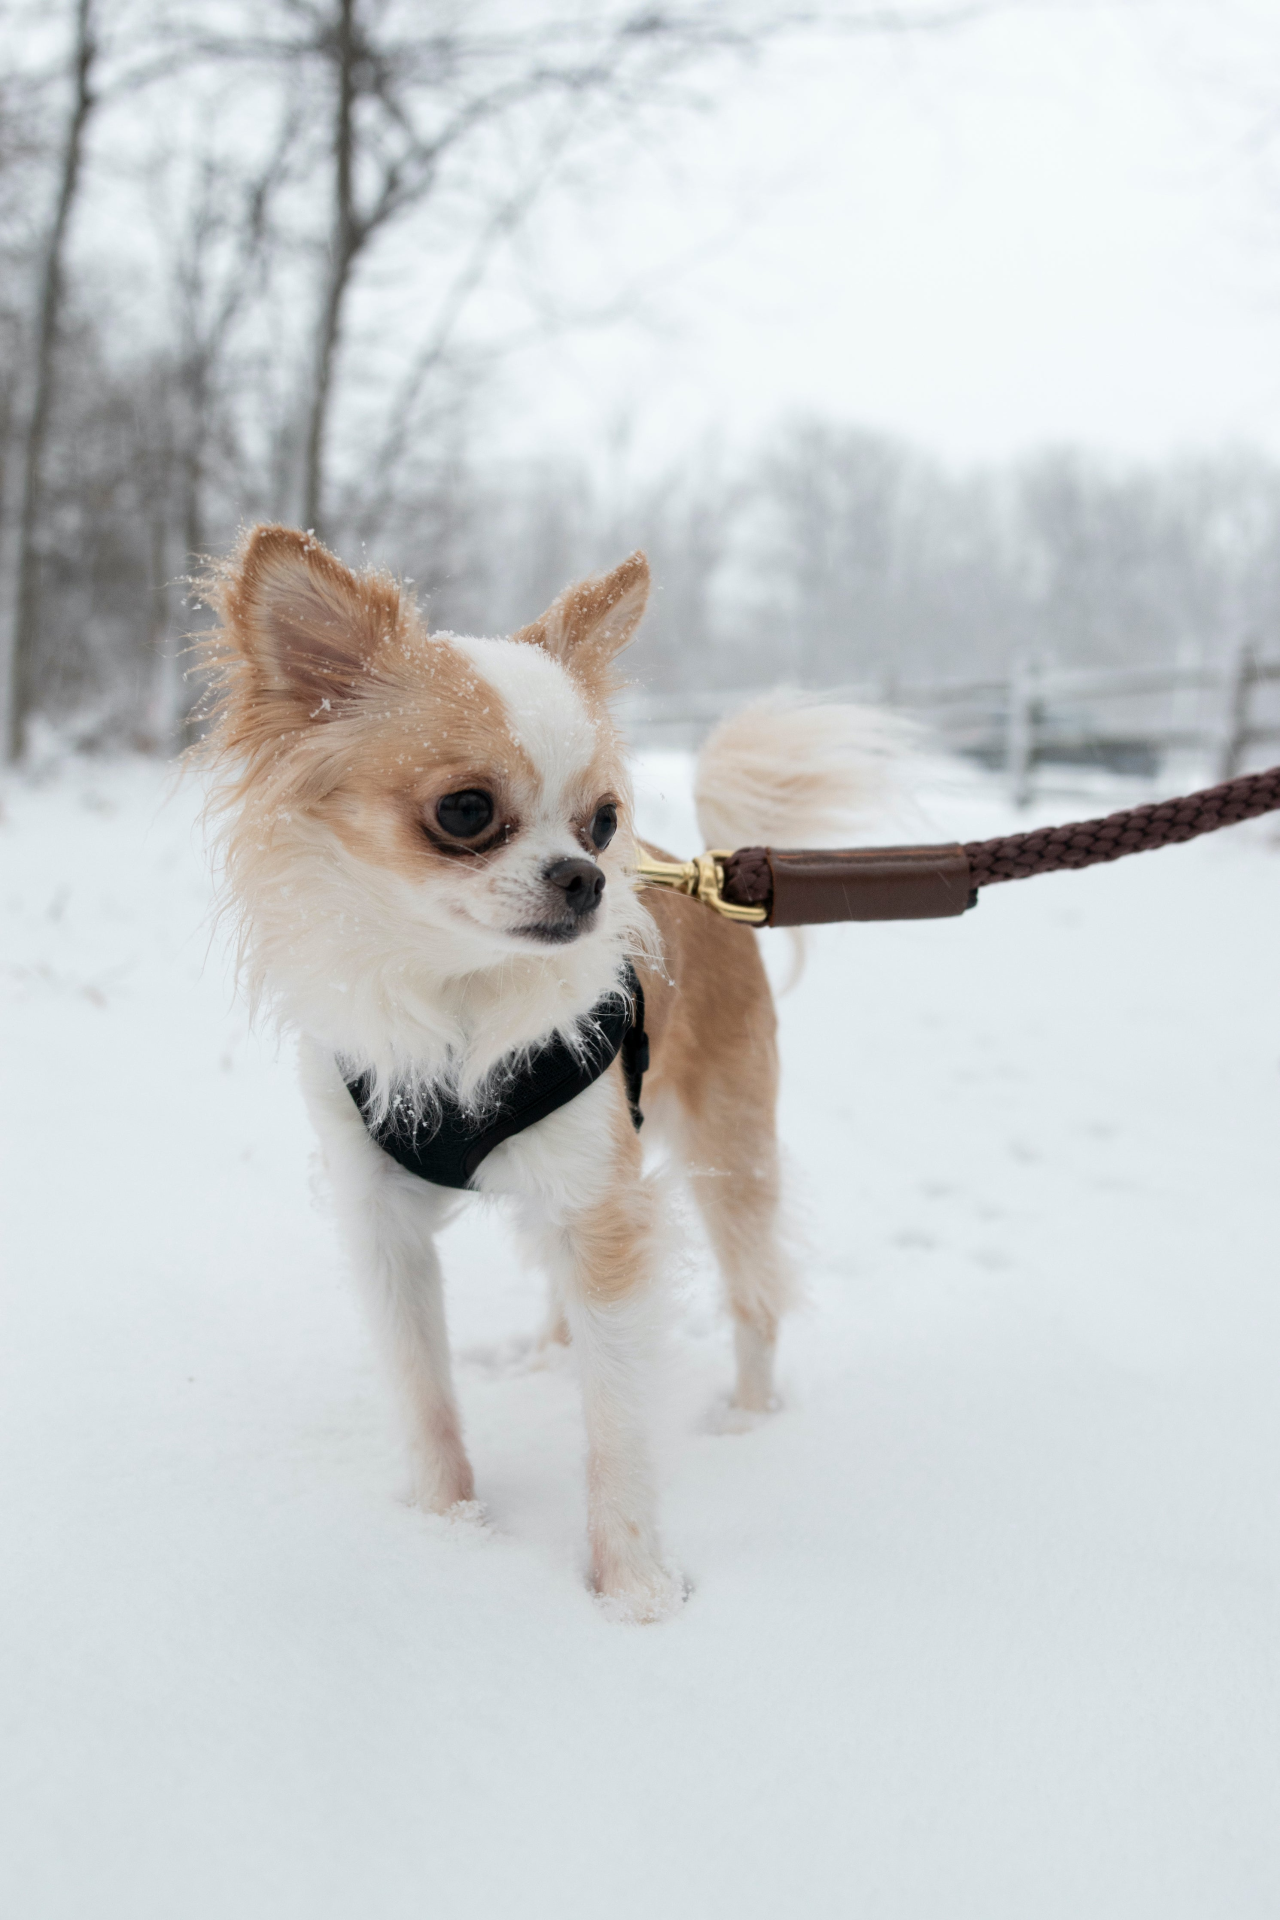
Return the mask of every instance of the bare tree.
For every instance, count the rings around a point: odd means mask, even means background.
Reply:
[[[172,265],[178,381],[183,417],[180,439],[182,540],[187,558],[203,555],[208,539],[206,495],[210,449],[219,421],[225,360],[237,325],[262,289],[281,239],[275,225],[275,201],[287,180],[301,121],[295,102],[287,102],[270,148],[255,166],[224,159],[208,151],[201,155]]]
[[[54,179],[49,219],[39,246],[30,351],[29,398],[21,441],[21,478],[15,570],[16,583],[6,658],[0,665],[0,758],[13,759],[21,749],[26,719],[35,702],[40,629],[46,453],[57,401],[59,352],[68,294],[67,252],[77,200],[83,187],[89,126],[107,100],[134,95],[181,66],[186,56],[180,39],[162,16],[131,20],[132,44],[115,62],[110,79],[103,81],[102,0],[72,0],[67,57],[61,78],[65,97],[51,143]],[[46,77],[37,75],[28,85],[42,86]]]
[[[94,0],[76,0],[69,68],[69,97],[61,134],[56,195],[40,263],[38,302],[34,342],[34,375],[23,457],[18,538],[16,608],[11,644],[11,660],[3,691],[5,758],[14,759],[20,750],[25,719],[32,704],[38,631],[40,553],[37,538],[43,499],[44,459],[54,393],[55,361],[65,290],[65,252],[73,207],[81,178],[87,126],[96,104],[94,80],[98,49]]]
[[[595,15],[547,16],[518,29],[451,22],[414,36],[381,35],[375,0],[335,0],[330,12],[313,14],[311,46],[328,66],[332,138],[332,215],[308,400],[302,498],[306,524],[320,526],[324,518],[326,440],[347,302],[360,259],[384,230],[457,181],[457,168],[493,128],[544,104],[557,112],[559,124],[541,140],[559,151],[570,140],[574,122],[592,100],[607,95],[621,105],[648,101],[678,70],[716,48],[748,44],[748,30],[723,24],[719,11],[683,14],[602,8]],[[414,392],[441,354],[469,294],[480,282],[489,256],[531,208],[548,170],[534,164],[516,190],[472,177],[474,243],[463,269],[440,304],[431,339],[410,380]],[[405,418],[407,396],[400,396],[396,418]]]
[[[20,393],[19,369],[28,316],[20,294],[29,261],[29,236],[26,212],[34,188],[38,188],[42,156],[38,117],[33,110],[31,76],[18,67],[0,73],[0,529],[7,525],[6,507],[12,483],[11,465],[17,440]],[[18,32],[20,22],[16,7],[5,5],[0,10],[0,41]]]
[[[278,30],[204,43],[209,50],[315,76],[330,200],[304,415],[299,501],[305,523],[323,531],[329,507],[329,438],[349,301],[361,267],[380,235],[430,204],[451,203],[471,236],[461,266],[442,286],[427,333],[383,434],[375,437],[385,462],[403,451],[403,423],[425,380],[442,365],[452,336],[492,260],[556,178],[556,163],[597,130],[590,110],[605,104],[615,121],[687,98],[692,74],[719,56],[748,54],[779,34],[817,27],[880,34],[942,27],[970,19],[980,6],[877,8],[697,0],[680,8],[601,0],[596,5],[567,10],[430,7],[427,16],[389,12],[381,0],[281,0]],[[517,177],[492,157],[496,137],[519,131]]]

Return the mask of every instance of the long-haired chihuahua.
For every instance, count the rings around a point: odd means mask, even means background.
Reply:
[[[568,588],[540,618],[505,639],[436,633],[391,577],[349,570],[313,538],[281,526],[257,526],[204,584],[221,623],[209,646],[218,704],[205,751],[212,764],[224,889],[250,994],[299,1036],[302,1079],[347,1246],[407,1413],[416,1500],[438,1513],[475,1498],[451,1372],[436,1236],[468,1191],[507,1197],[551,1287],[546,1339],[570,1342],[580,1371],[587,1438],[590,1582],[615,1612],[642,1621],[667,1615],[686,1591],[661,1549],[646,1436],[644,1383],[664,1255],[662,1188],[643,1165],[642,1143],[662,1140],[674,1165],[698,1171],[692,1187],[722,1274],[736,1348],[736,1406],[761,1413],[772,1405],[776,1331],[797,1287],[779,1227],[775,1015],[756,934],[683,897],[637,887],[632,797],[623,742],[610,709],[616,659],[641,621],[650,580],[643,554]],[[715,731],[697,761],[698,822],[710,846],[810,844],[840,836],[874,785],[873,725],[857,709],[780,703],[750,708]],[[617,1042],[642,1003],[649,1059],[637,1105],[640,1049]]]

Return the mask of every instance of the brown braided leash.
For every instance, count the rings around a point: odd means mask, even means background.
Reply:
[[[1280,809],[1280,766],[1262,773],[1238,778],[1178,799],[1140,806],[1093,820],[964,845],[974,887],[1065,869],[1078,869],[1189,840],[1211,831]]]
[[[704,884],[680,886],[712,905],[736,910],[732,916],[770,925],[797,925],[828,921],[945,917],[962,913],[983,886],[1060,870],[1075,870],[1185,841],[1280,808],[1280,766],[1172,800],[1139,806],[1101,818],[965,844],[824,852],[750,848],[702,859],[721,882],[718,902],[709,875]],[[678,885],[654,870],[653,884]]]

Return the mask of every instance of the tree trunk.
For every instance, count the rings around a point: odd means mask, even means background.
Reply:
[[[354,261],[364,238],[356,218],[353,199],[353,157],[356,43],[354,29],[355,0],[338,0],[334,50],[337,84],[337,113],[334,136],[334,209],[327,275],[318,328],[308,417],[303,496],[303,523],[324,538],[325,442],[336,352],[340,339],[342,315]]]
[[[24,447],[13,636],[6,678],[3,749],[6,760],[17,759],[36,696],[41,603],[41,528],[44,506],[44,457],[56,391],[56,354],[65,291],[64,258],[66,241],[82,166],[85,130],[96,100],[90,84],[97,51],[94,35],[94,0],[77,0],[72,71],[74,91],[62,149],[58,196],[42,262],[35,345],[33,394]]]

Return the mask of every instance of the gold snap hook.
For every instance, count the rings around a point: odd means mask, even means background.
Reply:
[[[726,919],[743,924],[760,925],[768,918],[764,906],[742,906],[726,901],[723,896],[724,874],[722,862],[730,856],[726,850],[710,850],[689,861],[675,862],[657,860],[643,851],[638,853],[635,870],[639,883],[685,894],[696,899]]]

